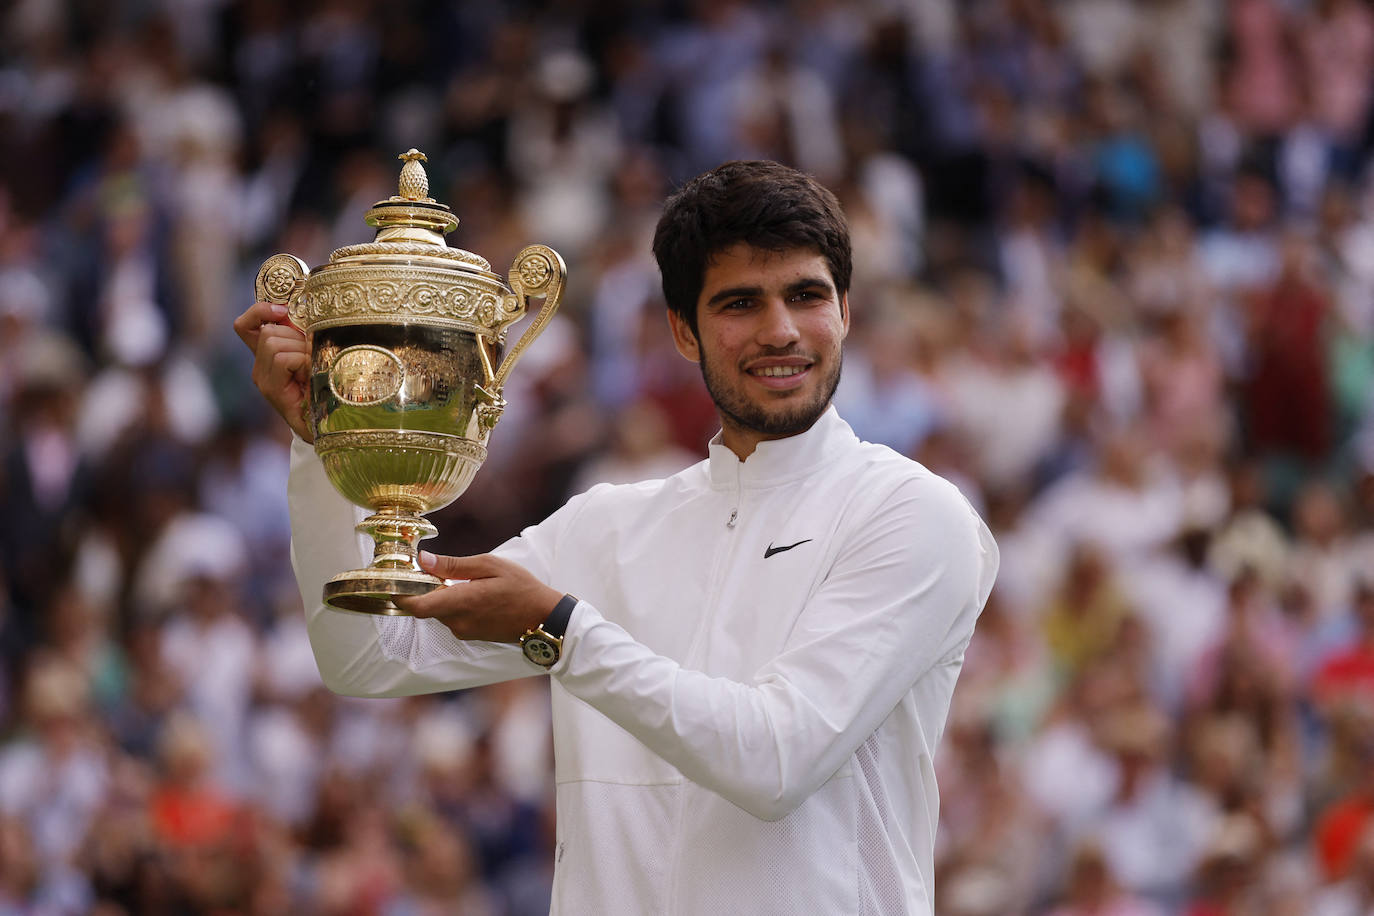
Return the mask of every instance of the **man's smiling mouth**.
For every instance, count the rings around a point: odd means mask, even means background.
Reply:
[[[785,377],[798,374],[807,370],[810,366],[772,366],[749,370],[751,374],[766,377]]]

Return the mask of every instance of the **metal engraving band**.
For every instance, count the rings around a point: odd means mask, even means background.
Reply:
[[[424,244],[417,242],[371,242],[345,246],[337,249],[330,255],[330,261],[334,262],[346,258],[374,255],[410,255],[435,257],[470,264],[486,271],[490,271],[492,265],[485,258],[463,249]]]
[[[465,321],[439,316],[406,318],[405,325],[450,328],[468,331],[499,344],[504,344],[506,339],[506,328],[493,329],[472,321]],[[308,332],[313,333],[337,327],[345,327],[357,325],[377,325],[396,326],[400,323],[395,319],[380,315],[350,315],[311,322],[306,328]]]
[[[390,264],[383,269],[366,265],[331,266],[316,271],[292,306],[292,319],[305,330],[344,324],[427,320],[453,324],[486,336],[518,319],[525,309],[523,299],[508,292],[500,282],[475,275],[455,275],[452,270]]]
[[[479,463],[484,462],[487,454],[486,448],[480,444],[458,436],[409,430],[350,430],[322,434],[316,438],[315,447],[317,454],[323,456],[332,451],[355,448],[366,448],[390,450],[411,449],[434,451],[469,459]]]
[[[364,214],[364,220],[367,225],[380,228],[395,225],[403,225],[428,228],[440,233],[448,233],[458,225],[459,219],[444,205],[392,198],[394,199],[379,203]]]

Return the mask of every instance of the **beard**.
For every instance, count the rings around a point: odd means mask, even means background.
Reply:
[[[837,349],[833,359],[826,361],[830,367],[827,375],[819,379],[811,395],[802,395],[769,405],[764,401],[750,399],[738,386],[734,385],[718,372],[705,353],[701,353],[699,364],[707,390],[722,418],[723,423],[760,434],[768,438],[781,438],[799,434],[809,429],[827,409],[839,383],[842,366],[841,354]],[[797,355],[792,352],[769,355]]]

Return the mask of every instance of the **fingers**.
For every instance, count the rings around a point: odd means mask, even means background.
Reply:
[[[418,597],[403,597],[395,599],[398,606],[417,617],[434,616],[451,616],[478,609],[493,599],[494,578],[501,573],[497,559],[489,555],[461,556],[437,556],[427,551],[420,551],[420,565],[424,570],[449,582],[447,586]]]
[[[266,302],[256,302],[234,320],[233,325],[235,332],[250,350],[256,352],[260,329],[266,325],[276,325],[287,320],[287,307],[281,304]]]
[[[310,364],[309,344],[298,330],[288,326],[266,324],[259,327],[252,379],[265,398],[286,421],[293,431],[307,442],[313,441],[313,434],[304,410]]]
[[[561,597],[560,593],[541,582],[518,564],[490,555],[462,557],[438,557],[423,551],[421,564],[427,571],[447,579],[464,579],[421,596],[394,598],[397,606],[416,617],[437,617],[459,638],[515,643],[522,634],[545,619]]]
[[[253,370],[253,381],[271,401],[273,394],[293,380],[304,383],[304,374],[309,362],[309,348],[305,338],[296,331],[276,325],[265,325],[260,328]]]
[[[514,642],[543,616],[534,618],[524,609],[507,581],[498,577],[456,582],[418,597],[393,597],[397,606],[417,618],[436,618],[460,639],[500,642]]]
[[[236,333],[255,356],[251,379],[274,409],[283,417],[294,432],[307,442],[313,441],[313,431],[306,415],[305,396],[308,389],[309,343],[304,334],[289,321],[287,306],[269,302],[256,302],[234,320],[233,325]]]
[[[309,365],[310,358],[308,354],[293,350],[282,350],[273,355],[268,368],[268,384],[278,390],[301,384]]]
[[[461,627],[468,617],[488,607],[495,596],[496,584],[486,579],[455,582],[420,596],[398,596],[393,599],[397,606],[416,617],[441,617],[450,619]]]
[[[309,351],[309,342],[305,335],[293,325],[286,323],[267,323],[260,326],[257,331],[257,342],[259,346],[266,340],[277,340],[284,343],[289,342],[304,351]]]
[[[438,556],[428,551],[420,551],[420,565],[425,571],[444,579],[462,579],[471,580],[488,578],[498,574],[504,561],[487,554],[468,556]]]

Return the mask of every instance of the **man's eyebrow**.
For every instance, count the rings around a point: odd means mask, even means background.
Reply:
[[[720,290],[708,300],[707,305],[714,305],[729,300],[740,298],[751,298],[760,296],[764,292],[761,286],[739,286]]]
[[[829,290],[833,289],[833,285],[829,280],[819,277],[812,278],[802,278],[790,284],[785,288],[785,292],[792,293],[819,287]]]

